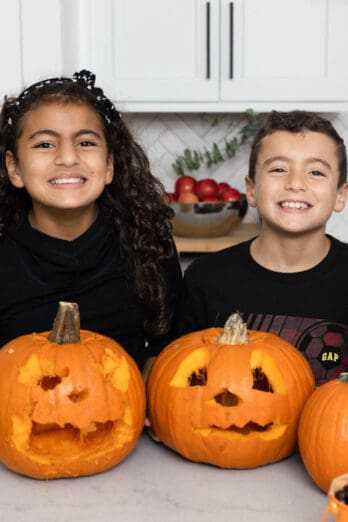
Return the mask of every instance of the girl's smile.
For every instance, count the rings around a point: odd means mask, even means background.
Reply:
[[[74,177],[74,175],[70,176],[72,177],[67,176],[50,180],[50,183],[61,187],[64,188],[63,185],[77,185],[82,184],[86,182],[86,178],[82,177]]]

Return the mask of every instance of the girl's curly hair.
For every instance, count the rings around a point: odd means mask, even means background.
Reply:
[[[31,207],[31,200],[25,189],[16,189],[9,181],[6,166],[6,151],[10,150],[17,160],[17,141],[22,131],[22,118],[28,112],[43,104],[53,103],[70,104],[84,104],[94,109],[99,115],[103,124],[108,151],[113,157],[115,175],[111,184],[106,186],[100,198],[101,202],[111,210],[113,216],[115,228],[118,232],[123,252],[130,266],[130,276],[133,280],[135,292],[145,309],[145,317],[144,328],[148,335],[159,335],[169,330],[169,320],[166,302],[166,288],[163,272],[163,261],[174,256],[171,221],[173,213],[164,200],[165,191],[163,185],[151,173],[148,159],[141,147],[136,142],[111,101],[106,97],[101,89],[94,86],[95,76],[87,71],[82,71],[71,78],[53,78],[33,85],[24,91],[16,98],[6,98],[2,107],[0,119],[0,240],[7,235],[9,228],[16,225],[23,210],[28,211]]]

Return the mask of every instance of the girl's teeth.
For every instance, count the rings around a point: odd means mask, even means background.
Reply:
[[[304,209],[309,208],[309,205],[305,203],[301,202],[288,202],[286,201],[281,203],[281,207],[283,208],[296,209]]]
[[[85,180],[82,178],[62,178],[58,179],[55,179],[50,182],[52,184],[80,184],[84,183]]]

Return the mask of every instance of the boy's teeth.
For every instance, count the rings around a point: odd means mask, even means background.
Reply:
[[[303,202],[296,202],[284,201],[286,202],[281,202],[281,204],[280,204],[282,208],[299,209],[304,209],[309,208],[309,205]]]
[[[53,184],[71,184],[84,183],[84,179],[82,178],[58,178],[60,179],[55,179],[50,182]]]

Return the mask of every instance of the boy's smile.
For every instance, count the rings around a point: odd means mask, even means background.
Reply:
[[[300,234],[317,231],[325,231],[326,223],[333,211],[339,211],[343,209],[346,197],[347,183],[338,189],[339,169],[336,146],[332,139],[326,135],[318,132],[304,131],[296,133],[281,130],[273,133],[263,138],[257,159],[255,181],[247,179],[247,192],[250,205],[257,207],[264,227],[286,233],[295,233]]]

